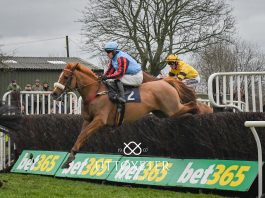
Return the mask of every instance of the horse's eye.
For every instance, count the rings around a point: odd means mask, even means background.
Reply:
[[[64,79],[67,80],[69,78],[66,76],[64,76]]]

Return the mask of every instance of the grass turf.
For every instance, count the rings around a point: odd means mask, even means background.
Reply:
[[[52,177],[35,175],[30,175],[7,173],[0,173],[0,197],[2,198],[25,197],[29,198],[44,197],[72,197],[76,198],[78,197],[101,198],[117,198],[115,197],[124,198],[151,198],[155,197],[176,198],[215,198],[220,197],[215,195],[198,194],[184,193],[180,193],[172,191],[146,188],[135,187],[117,186],[94,183],[89,182],[85,181],[75,180],[61,179]]]

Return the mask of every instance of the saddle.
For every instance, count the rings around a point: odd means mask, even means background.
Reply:
[[[119,95],[118,87],[117,86],[115,82],[111,81],[105,81],[104,83],[106,86],[108,90],[108,94],[110,101],[117,105],[117,109],[115,117],[115,120],[116,126],[120,126],[122,124],[124,116],[125,110],[125,104],[120,103],[118,99]],[[139,103],[141,102],[141,99],[139,89],[138,87],[132,86],[124,85],[124,88],[126,103],[130,103],[134,102]]]

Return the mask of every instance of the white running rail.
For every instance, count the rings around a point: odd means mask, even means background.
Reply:
[[[265,121],[246,121],[245,124],[246,127],[249,127],[255,139],[257,147],[258,153],[258,198],[260,198],[262,195],[262,149],[260,139],[256,130],[255,127],[265,127]]]
[[[53,92],[49,91],[21,91],[20,94],[20,100],[21,112],[26,115],[35,114],[49,114],[53,113],[66,114],[78,114],[78,99],[75,93],[71,92],[67,93],[63,98],[63,101],[58,101],[52,100],[51,93]],[[11,91],[4,93],[2,100],[4,104],[11,105],[12,101],[12,93]]]
[[[254,112],[263,112],[264,101],[263,100],[265,84],[265,72],[223,72],[219,73],[215,73],[210,76],[208,80],[208,96],[211,103],[214,107],[230,107],[238,109],[239,111]]]

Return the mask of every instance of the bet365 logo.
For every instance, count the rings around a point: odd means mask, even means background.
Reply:
[[[27,153],[26,153],[19,164],[16,169],[19,170],[21,170],[35,172],[39,171],[40,172],[51,172],[55,170],[56,168],[56,166],[60,158],[60,155],[48,154],[39,154],[35,157],[31,156],[33,154]]]
[[[234,187],[238,186],[244,181],[245,177],[245,173],[249,171],[251,167],[250,166],[242,165],[244,166],[236,165],[231,165],[227,166],[223,164],[215,164],[208,166],[209,167],[204,169],[202,168],[197,169],[193,168],[192,169],[193,162],[189,162],[188,164],[176,182],[181,183],[199,184],[206,185],[216,185],[225,186],[229,185],[230,187]]]

